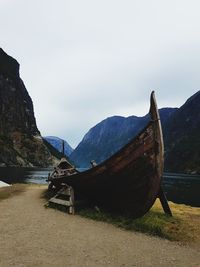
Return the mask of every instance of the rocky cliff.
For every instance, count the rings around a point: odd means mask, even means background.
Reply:
[[[19,75],[19,63],[13,58],[8,55],[0,48],[0,164],[3,165],[32,166],[48,166],[53,164],[57,160],[50,152],[44,144],[39,131],[36,125],[33,108],[33,104],[24,84]]]
[[[163,126],[165,146],[165,166],[166,170],[170,171],[192,173],[200,173],[200,91],[199,91],[188,99],[185,104],[180,107]]]

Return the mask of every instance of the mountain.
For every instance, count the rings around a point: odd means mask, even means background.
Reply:
[[[108,158],[116,152],[127,143],[142,130],[149,120],[149,115],[145,115],[147,116],[141,117],[132,116],[125,118],[126,117],[116,116],[110,117],[97,124],[97,125],[90,129],[81,142],[73,152],[70,156],[70,158],[77,166],[82,167],[90,167],[90,160],[95,160],[98,164]],[[172,108],[166,108],[160,110],[160,114],[162,122],[164,122],[177,110]]]
[[[185,104],[180,107],[163,126],[165,146],[166,147],[165,160],[165,166],[168,171],[180,172],[195,173],[200,173],[200,91],[199,91],[188,99]]]
[[[86,134],[81,142],[78,146],[70,156],[70,158],[73,162],[79,166],[83,167],[87,167],[90,165],[90,161],[94,160],[98,163],[102,162],[106,158],[113,154],[124,144],[124,140],[129,141],[130,134],[136,134],[140,128],[142,128],[147,118],[141,120],[134,116],[127,118],[122,117],[118,116],[114,116],[106,119],[101,122],[95,126]],[[132,123],[129,122],[132,121]]]
[[[47,136],[42,138],[44,139],[49,143],[56,149],[60,152],[62,152],[63,140],[64,142],[64,153],[68,158],[69,156],[73,151],[73,148],[64,140],[60,138],[53,136]]]
[[[3,166],[11,165],[20,166],[47,166],[52,165],[57,161],[56,157],[51,154],[49,150],[45,145],[36,124],[32,101],[19,74],[19,64],[15,59],[8,55],[0,47],[0,165]]]
[[[200,173],[200,95],[200,91],[199,91],[188,99],[185,104],[178,108],[164,108],[159,110],[162,124],[165,148],[165,170],[173,172]],[[90,160],[95,160],[98,164],[107,159],[127,143],[146,125],[149,119],[147,114],[146,116],[142,117],[131,116],[127,118],[116,116],[108,118],[97,124],[97,125],[90,129],[81,142],[73,152],[70,157],[77,166],[82,167],[90,167]]]

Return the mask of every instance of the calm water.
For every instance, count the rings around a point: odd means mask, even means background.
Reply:
[[[163,187],[168,199],[174,202],[178,203],[182,203],[194,206],[200,207],[200,175],[191,175],[172,173],[165,173],[163,180]],[[9,183],[25,183],[46,184],[46,180],[48,176],[49,172],[53,171],[53,168],[0,168],[0,180]]]
[[[200,207],[200,175],[176,174],[178,173],[164,173],[163,182],[163,187],[168,199],[174,201],[172,202],[181,203],[188,204],[188,205]]]
[[[14,168],[16,167],[10,168],[5,167],[7,168],[2,167],[4,168],[0,168],[0,180],[1,180],[10,184],[17,183],[26,183],[43,184],[47,184],[46,180],[48,176],[48,174],[54,169],[52,168]]]

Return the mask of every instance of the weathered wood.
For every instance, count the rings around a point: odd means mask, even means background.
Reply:
[[[65,144],[63,139],[62,141],[62,152],[64,158],[65,156]]]
[[[63,188],[62,188],[58,191],[56,195],[49,200],[49,203],[52,203],[62,205],[70,208],[68,210],[69,212],[69,214],[75,214],[75,210],[74,205],[75,205],[74,200],[74,191],[72,187],[70,186],[64,185]],[[69,199],[60,199],[63,197],[67,198]]]
[[[71,191],[69,187],[68,188],[64,188],[60,190],[57,194],[57,195],[70,196],[71,195]]]
[[[69,201],[56,198],[52,198],[48,201],[51,203],[53,203],[65,206],[69,207],[71,204],[71,202]]]
[[[171,216],[172,216],[172,213],[170,208],[165,194],[161,186],[160,185],[160,189],[158,193],[158,197],[160,201],[162,206],[165,213]]]
[[[110,210],[131,214],[133,218],[141,217],[152,207],[159,192],[164,163],[163,156],[163,143],[162,132],[159,115],[155,98],[153,91],[151,97],[151,101],[150,112],[151,120],[143,130],[126,145],[115,154],[104,162],[84,172],[77,172],[72,175],[58,176],[51,176],[50,180],[53,185],[58,188],[63,183],[72,186],[77,195],[80,195],[89,201],[100,207],[102,206]]]
[[[156,163],[157,173],[161,178],[163,174],[164,164],[164,146],[162,129],[159,112],[158,110],[154,91],[153,91],[151,95],[151,101],[150,112],[152,121],[153,121],[154,132],[155,148],[154,146],[156,158],[155,156]]]
[[[70,198],[69,199],[71,204],[69,208],[69,213],[71,214],[75,214],[74,201],[74,191],[72,187],[69,187],[70,191]]]

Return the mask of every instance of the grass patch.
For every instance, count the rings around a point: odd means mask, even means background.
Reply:
[[[176,218],[165,215],[158,212],[152,211],[149,212],[141,218],[135,219],[130,218],[132,217],[118,215],[109,213],[104,211],[97,211],[94,209],[84,209],[79,211],[79,214],[84,217],[113,224],[118,227],[122,228],[126,230],[132,230],[145,233],[152,235],[163,237],[171,240],[173,239],[166,229],[167,224],[179,224],[179,220]]]
[[[0,188],[0,201],[14,196],[19,194],[25,191],[27,186],[24,184],[14,184],[14,185],[6,187],[4,187]]]
[[[182,243],[196,243],[200,244],[200,208],[191,207],[186,205],[169,202],[169,204],[173,214],[173,217],[165,215],[159,200],[157,200],[154,204],[150,211],[142,217],[137,219],[132,219],[131,217],[114,214],[101,209],[93,208],[85,206],[80,208],[75,207],[75,212],[81,216],[94,220],[109,223],[116,226],[126,230],[132,231],[136,231],[145,233],[167,239],[173,241],[179,241]],[[42,198],[49,200],[56,193],[51,191],[45,190],[42,194]],[[60,210],[67,211],[59,207],[59,205],[53,207]]]
[[[99,221],[110,223],[118,227],[122,228],[126,230],[135,231],[146,233],[152,235],[161,237],[173,241],[180,241],[183,243],[195,242],[200,243],[200,208],[194,208],[189,206],[177,204],[171,202],[169,203],[173,213],[173,217],[164,214],[161,206],[159,201],[157,200],[151,210],[146,214],[142,217],[134,220],[130,217],[122,216],[106,212],[107,211],[93,209],[89,208],[85,208],[79,211],[79,214],[84,217]]]

